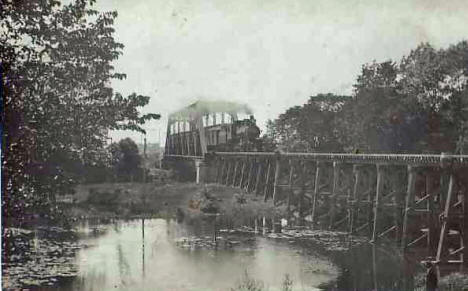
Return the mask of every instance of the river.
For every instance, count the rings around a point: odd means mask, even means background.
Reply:
[[[357,244],[347,236],[333,232],[292,228],[275,233],[263,232],[257,228],[257,232],[250,228],[231,230],[223,228],[222,220],[202,216],[195,219],[176,220],[159,218],[126,220],[117,219],[112,221],[86,220],[78,223],[73,231],[78,234],[77,243],[57,242],[46,240],[35,241],[34,248],[38,251],[30,255],[31,261],[9,266],[8,274],[2,274],[2,278],[10,281],[10,286],[18,286],[12,279],[17,278],[34,289],[33,285],[42,282],[40,290],[163,290],[239,290],[240,284],[250,284],[263,288],[241,290],[324,290],[329,291],[366,290],[412,290],[414,275],[419,272],[414,264],[403,264],[396,251],[382,245],[378,247],[367,244]],[[66,245],[69,250],[77,249],[73,254],[59,253]],[[284,282],[289,282],[289,288],[283,289]]]
[[[307,251],[301,247],[293,246],[287,241],[275,240],[251,234],[239,235],[231,235],[227,232],[219,232],[217,236],[217,248],[213,242],[212,229],[208,227],[178,223],[174,220],[158,219],[119,221],[105,225],[99,225],[99,231],[95,226],[83,225],[79,231],[89,234],[81,240],[87,247],[80,250],[75,257],[79,275],[73,280],[61,286],[59,290],[229,290],[244,280],[246,271],[250,277],[262,282],[269,290],[279,290],[287,273],[293,283],[294,290],[316,290],[320,285],[338,279],[339,268],[323,255]]]

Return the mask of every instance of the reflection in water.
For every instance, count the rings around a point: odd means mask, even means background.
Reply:
[[[398,251],[373,245],[362,245],[345,252],[327,253],[328,259],[316,251],[317,247],[311,242],[293,243],[287,240],[279,241],[252,234],[238,235],[232,238],[243,242],[225,249],[222,244],[228,234],[224,232],[218,232],[218,248],[179,248],[174,242],[180,238],[196,236],[212,244],[213,234],[213,221],[208,220],[203,223],[188,221],[181,223],[171,220],[155,219],[124,221],[117,220],[110,225],[89,224],[85,228],[105,228],[95,236],[91,230],[83,242],[90,246],[79,251],[76,260],[80,270],[79,275],[74,281],[62,285],[60,290],[223,290],[229,290],[236,285],[246,270],[250,277],[263,281],[270,290],[279,290],[285,274],[289,274],[294,284],[294,290],[315,290],[319,288],[329,291],[368,290],[411,290],[414,285],[413,276],[416,272],[414,264],[396,255]],[[260,220],[256,228],[262,227]],[[267,222],[262,225],[270,226]]]
[[[96,237],[91,236],[84,241],[91,247],[80,250],[77,256],[77,263],[80,269],[79,277],[67,286],[62,286],[61,290],[231,290],[247,270],[252,277],[263,281],[272,290],[279,288],[285,274],[289,274],[297,290],[313,290],[320,285],[337,278],[338,272],[337,267],[324,257],[317,254],[311,254],[299,248],[294,248],[287,242],[279,242],[261,237],[247,236],[248,244],[241,244],[229,249],[182,249],[175,246],[174,241],[179,238],[194,235],[212,238],[213,224],[208,222],[206,226],[179,224],[171,220],[152,219],[126,222],[114,222],[119,224],[117,232],[115,226],[110,225],[102,236]],[[150,246],[145,252],[145,245]],[[226,235],[220,232],[219,237]]]
[[[120,284],[123,286],[127,286],[127,280],[131,279],[130,272],[130,267],[122,250],[122,245],[119,243],[117,246],[118,261],[120,280]]]
[[[341,271],[337,280],[333,285],[329,284],[325,290],[342,291],[354,290],[361,291],[389,291],[414,290],[414,276],[419,270],[413,261],[404,258],[398,255],[398,250],[384,245],[365,244],[354,248],[346,252],[336,255],[334,261],[338,263]]]
[[[144,279],[145,275],[145,221],[143,217],[142,219],[142,276]]]
[[[376,246],[374,243],[371,247],[372,253],[372,262],[373,266],[372,270],[373,276],[373,286],[375,290],[379,290],[377,278],[378,274],[376,273],[378,272],[377,265],[377,261]]]

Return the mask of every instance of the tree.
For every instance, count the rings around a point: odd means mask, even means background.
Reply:
[[[468,77],[468,41],[463,41],[446,49],[436,50],[428,44],[421,44],[406,57],[402,59],[400,66],[400,92],[410,99],[415,99],[419,107],[424,111],[427,121],[426,128],[428,133],[425,142],[428,149],[432,152],[450,151],[461,153],[464,147],[463,143],[467,132],[468,110],[468,95],[467,91]]]
[[[125,78],[125,74],[115,72],[112,64],[122,53],[123,45],[115,41],[113,25],[117,12],[99,12],[93,9],[94,0],[78,0],[66,5],[54,0],[7,1],[0,2],[0,51],[3,107],[2,118],[5,125],[2,143],[2,193],[3,217],[23,217],[25,212],[43,207],[49,208],[56,194],[70,192],[81,165],[92,165],[100,162],[106,155],[103,151],[108,130],[117,129],[128,129],[143,132],[142,124],[151,119],[160,118],[157,114],[140,115],[138,108],[147,105],[150,97],[134,94],[124,97],[110,87],[111,80]]]
[[[446,49],[436,50],[428,44],[422,44],[412,51],[399,62],[389,61],[364,64],[355,84],[352,97],[319,94],[310,98],[307,104],[292,107],[268,125],[267,137],[276,142],[278,146],[288,151],[323,151],[328,152],[357,150],[370,153],[384,152],[391,153],[439,153],[445,151],[463,153],[468,149],[468,41],[463,41]]]
[[[275,120],[269,123],[267,134],[269,138],[275,141],[282,150],[289,151],[337,151],[335,152],[343,151],[343,145],[338,124],[338,117],[345,103],[352,99],[347,96],[339,96],[332,94],[320,94],[316,96],[311,96],[307,104],[300,106],[295,106],[288,109]]]
[[[276,136],[277,138],[276,127],[274,120],[268,119],[266,123],[266,131],[260,138],[260,151],[269,152],[275,151],[277,148],[277,143]]]
[[[346,127],[353,148],[358,149],[362,152],[388,152],[392,153],[413,152],[418,152],[422,148],[418,143],[424,134],[424,119],[420,107],[414,99],[408,98],[400,92],[400,74],[398,64],[392,61],[387,61],[380,63],[374,62],[363,65],[361,73],[358,77],[354,89],[353,102],[346,108],[343,123]]]
[[[445,81],[445,89],[449,90],[450,97],[443,105],[440,111],[446,121],[444,127],[453,129],[452,136],[457,140],[454,152],[460,154],[464,154],[468,153],[468,41],[463,41],[455,45],[450,46],[445,52],[445,63],[448,68],[448,75]]]
[[[138,148],[137,144],[130,138],[125,138],[118,142],[110,145],[111,149],[112,157],[112,165],[115,175],[119,181],[134,181],[135,178],[141,176],[142,170],[142,161]]]

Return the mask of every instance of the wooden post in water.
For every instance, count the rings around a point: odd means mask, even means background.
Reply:
[[[250,161],[250,165],[247,180],[247,182],[246,189],[248,193],[252,187],[252,182],[254,175],[253,176],[254,168],[256,162],[254,158],[253,157]]]
[[[395,193],[393,196],[394,209],[393,210],[393,216],[395,231],[395,235],[394,240],[397,246],[401,244],[401,237],[403,220],[404,194],[403,188],[401,185],[401,180],[399,176],[399,168],[398,168],[392,172],[394,172],[393,183],[393,188],[395,189]]]
[[[222,167],[223,167],[222,160],[222,159],[218,157],[215,159],[216,167],[216,173],[215,182],[218,183],[220,175],[221,175]]]
[[[226,171],[226,159],[224,158],[222,158],[222,164],[221,171],[218,181],[217,179],[217,183],[223,184],[223,181],[224,175]]]
[[[446,240],[447,242],[449,232],[450,214],[451,207],[454,194],[455,178],[453,173],[451,173],[449,183],[447,195],[445,203],[445,207],[444,211],[442,215],[442,220],[443,220],[440,234],[436,257],[436,262],[439,263],[447,261],[443,258],[446,252],[445,248]]]
[[[367,200],[367,222],[368,236],[370,240],[372,239],[373,225],[373,219],[374,215],[373,215],[375,192],[376,194],[376,178],[377,174],[375,174],[371,171],[370,170],[368,179],[369,181],[369,188]]]
[[[359,185],[361,181],[361,167],[357,165],[353,165],[354,183],[352,196],[351,200],[350,211],[349,223],[348,230],[351,235],[354,231],[355,222],[358,218],[358,213],[360,208],[360,204],[361,196],[359,192]]]
[[[234,171],[232,177],[232,181],[231,185],[234,187],[235,187],[237,172],[239,161],[237,159],[235,160]]]
[[[427,200],[428,220],[427,218],[428,229],[427,244],[428,248],[428,252],[427,257],[432,256],[436,254],[437,248],[437,214],[435,213],[434,198],[434,185],[433,180],[434,172],[431,168],[426,174],[426,191],[425,195],[428,196]]]
[[[462,264],[462,268],[466,268],[464,269],[465,271],[468,267],[468,189],[465,189],[465,192],[461,198],[463,202],[462,207],[462,216],[463,214],[462,223],[462,239],[461,243],[462,243],[463,250],[461,254]],[[466,176],[465,175],[464,180],[465,186],[468,186],[468,177]]]
[[[225,185],[228,186],[230,175],[231,175],[232,161],[228,159],[226,162],[227,162],[227,171],[225,181]]]
[[[262,171],[263,165],[262,161],[260,160],[258,164],[256,178],[255,187],[254,191],[256,196],[259,194],[260,190],[260,184],[262,175]]]
[[[317,162],[316,165],[315,178],[314,187],[314,191],[312,199],[312,225],[314,226],[316,222],[316,215],[318,198],[320,189],[320,185],[319,185],[321,178],[321,172],[322,166],[321,162]]]
[[[248,158],[247,158],[245,159],[244,159],[242,163],[241,176],[240,180],[239,187],[240,188],[242,189],[244,184],[244,180],[246,164],[248,163]]]
[[[262,232],[264,236],[267,232],[267,220],[265,216],[262,219]]]
[[[268,193],[270,181],[271,171],[271,161],[269,160],[267,160],[268,165],[267,167],[267,171],[265,179],[264,193],[264,202],[266,202],[268,198]]]
[[[277,154],[275,162],[275,171],[273,191],[273,204],[276,205],[279,193],[279,183],[281,167],[281,160],[279,154]]]
[[[217,243],[217,224],[216,220],[217,218],[217,214],[214,214],[213,217],[213,242]]]
[[[302,161],[302,165],[300,175],[300,191],[298,199],[298,206],[299,220],[302,225],[304,221],[304,199],[306,188],[305,181],[305,177],[307,170],[307,163],[304,159],[304,161]]]
[[[408,241],[408,235],[409,221],[411,213],[413,209],[414,202],[416,173],[416,169],[412,166],[408,166],[408,171],[407,169],[408,176],[408,180],[406,196],[406,200],[404,212],[403,225],[401,241],[401,246],[403,253],[405,252],[407,247]]]
[[[376,247],[378,247],[374,244],[373,246],[372,244],[372,266],[373,284],[374,290],[379,290],[378,287],[378,276],[377,257],[377,251]]]
[[[145,276],[145,220],[146,219],[142,218],[142,273],[143,279]]]
[[[383,172],[383,166],[377,163],[376,167],[377,173],[377,177],[376,192],[374,206],[374,220],[372,236],[371,242],[376,242],[378,238],[380,226],[379,224],[380,209],[381,200],[383,185],[383,181],[384,177]]]
[[[336,213],[336,207],[338,192],[339,175],[340,171],[340,166],[338,162],[333,162],[333,172],[332,191],[330,199],[330,212],[329,229],[332,229],[334,224]]]
[[[293,161],[291,160],[289,160],[289,166],[290,168],[289,173],[288,184],[288,188],[287,207],[288,215],[289,217],[290,213],[291,202],[293,194],[293,186],[294,180],[293,182],[294,174],[294,168],[295,166]]]

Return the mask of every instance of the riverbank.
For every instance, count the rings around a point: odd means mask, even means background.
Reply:
[[[191,216],[204,212],[217,212],[226,215],[237,216],[241,211],[244,217],[248,214],[259,216],[280,216],[284,214],[284,207],[274,207],[271,202],[263,202],[263,197],[247,194],[241,189],[214,184],[201,185],[193,183],[174,183],[158,186],[148,183],[107,183],[103,184],[78,185],[72,199],[65,200],[61,205],[68,217],[73,219],[92,218],[119,218],[152,217],[173,216],[180,214]]]
[[[72,203],[63,203],[62,207],[68,208],[68,216],[72,218],[128,218],[136,216],[152,216],[172,212],[178,207],[186,207],[189,197],[198,190],[201,186],[189,183],[174,183],[163,185],[155,185],[151,183],[105,183],[99,184],[77,185]]]

